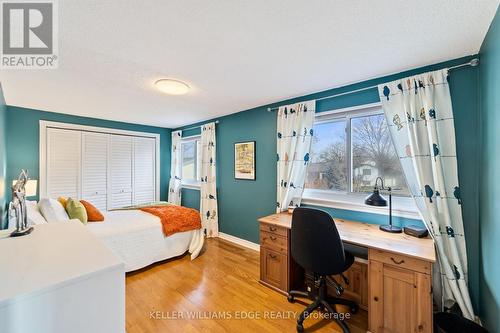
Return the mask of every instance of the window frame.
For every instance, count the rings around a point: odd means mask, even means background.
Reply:
[[[353,170],[351,120],[355,118],[378,115],[383,114],[382,104],[379,102],[317,113],[314,124],[327,123],[337,121],[345,121],[345,135],[346,139],[345,144],[345,153],[347,164],[347,191],[341,191],[304,188],[302,203],[331,208],[336,208],[380,214],[388,215],[388,208],[368,206],[364,204],[364,200],[369,193],[357,192],[353,192]],[[393,194],[393,215],[408,218],[421,219],[420,215],[412,197],[399,196]]]
[[[201,185],[199,178],[200,173],[201,169],[201,154],[200,150],[201,146],[201,135],[194,135],[190,136],[181,138],[181,158],[180,156],[181,163],[181,187],[191,189],[199,189]],[[194,180],[190,179],[189,180],[185,179],[182,174],[184,157],[183,159],[183,151],[184,153],[183,145],[191,142],[195,142],[195,176]]]

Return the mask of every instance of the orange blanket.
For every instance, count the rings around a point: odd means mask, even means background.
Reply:
[[[167,205],[165,206],[151,206],[139,208],[143,211],[154,215],[160,218],[164,235],[169,236],[175,233],[193,230],[201,228],[201,218],[199,213],[197,210],[175,205]]]

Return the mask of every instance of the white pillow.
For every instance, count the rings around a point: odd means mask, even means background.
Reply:
[[[41,199],[38,205],[40,211],[43,216],[49,223],[69,220],[69,217],[61,203],[54,199],[43,198],[45,199]]]
[[[35,225],[47,223],[46,219],[42,216],[39,210],[38,205],[36,201],[26,201],[26,206],[28,225]]]

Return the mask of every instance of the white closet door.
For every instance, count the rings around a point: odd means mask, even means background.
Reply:
[[[61,196],[79,199],[81,195],[81,132],[79,131],[58,129],[50,127],[47,131],[47,169],[46,195],[50,198],[57,198]]]
[[[152,138],[134,137],[134,204],[140,204],[149,203],[155,201],[155,190],[156,186],[155,181],[156,157],[155,158],[156,150],[156,140]]]
[[[100,210],[107,210],[107,177],[108,155],[108,141],[109,135],[107,134],[87,132],[82,132],[82,199],[88,201]]]
[[[132,205],[132,193],[133,185],[132,181],[133,159],[133,138],[129,136],[115,135],[111,135],[110,142],[110,193],[108,207],[112,209]]]

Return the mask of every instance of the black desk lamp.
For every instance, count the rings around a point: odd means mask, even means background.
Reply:
[[[365,200],[365,205],[376,206],[383,206],[383,207],[387,206],[387,200],[380,194],[379,190],[387,190],[389,193],[389,225],[382,225],[379,227],[382,231],[394,233],[402,233],[402,228],[392,225],[392,188],[390,187],[385,188],[383,183],[383,179],[381,177],[377,177],[375,184],[373,193],[368,196]],[[379,179],[381,183],[381,187],[377,186]]]

